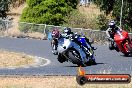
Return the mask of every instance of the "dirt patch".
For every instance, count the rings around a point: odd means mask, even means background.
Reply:
[[[8,16],[14,20],[12,20],[15,24],[15,22],[19,22],[20,18],[21,15],[23,10],[27,5],[28,4],[24,3],[22,4],[18,7],[14,8],[15,7],[11,7],[9,13],[8,11]],[[17,26],[16,27],[18,30]]]
[[[9,30],[5,32],[4,31],[4,35],[9,37],[22,38],[28,38],[35,39],[46,40],[47,39],[46,35],[43,34],[38,32],[26,33],[24,33],[19,30]]]
[[[20,18],[22,14],[23,9],[28,5],[25,3],[22,4],[18,7],[14,8],[13,6],[10,11],[9,13],[8,11],[8,16],[13,19],[11,21],[12,25],[11,23],[12,27],[11,27],[6,31],[4,32],[4,36],[7,36],[21,38],[29,38],[40,39],[44,40],[42,39],[48,39],[45,37],[47,36],[42,33],[36,32],[28,33],[24,33],[19,30],[19,24]]]
[[[27,35],[29,38],[38,39],[44,40],[47,39],[46,35],[43,34],[38,32],[34,32],[30,33],[27,33]]]
[[[87,16],[87,18],[92,19],[94,19],[98,17],[98,15],[99,15],[104,12],[100,12],[100,9],[94,4],[90,4],[89,7],[82,6],[78,7],[80,13],[81,13]]]
[[[3,67],[1,68],[6,67],[20,67],[24,65],[29,65],[35,63],[35,59],[33,59],[33,57],[25,55],[26,54],[14,53],[16,52],[11,52],[0,50],[0,67]]]
[[[132,83],[126,84],[86,84],[82,86],[81,87],[78,83],[77,85],[76,78],[75,76],[46,76],[44,77],[34,77],[22,78],[24,77],[13,78],[9,77],[11,78],[4,77],[6,78],[0,78],[0,88],[130,88],[132,87]]]

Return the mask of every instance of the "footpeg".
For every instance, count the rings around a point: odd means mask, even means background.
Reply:
[[[66,46],[62,47],[65,49],[66,49]]]

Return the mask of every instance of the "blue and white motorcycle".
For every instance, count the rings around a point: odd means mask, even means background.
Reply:
[[[85,37],[80,37],[79,36],[78,41],[80,41],[82,45],[81,49],[79,45],[74,42],[74,39],[70,38],[63,38],[63,37],[58,40],[58,45],[57,49],[58,53],[58,58],[57,58],[60,63],[62,63],[66,61],[69,61],[73,63],[73,64],[77,64],[79,66],[84,66],[96,64],[96,62],[94,56],[94,52],[87,42],[86,43]],[[83,48],[84,50],[82,50]],[[85,50],[85,52],[83,51]]]

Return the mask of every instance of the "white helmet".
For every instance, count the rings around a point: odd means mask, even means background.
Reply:
[[[66,27],[65,29],[64,27],[64,33],[68,33],[66,34],[71,33],[71,28]]]
[[[111,28],[115,28],[116,24],[114,20],[113,20],[109,22],[109,27]]]

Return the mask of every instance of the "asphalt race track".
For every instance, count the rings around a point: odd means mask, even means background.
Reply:
[[[38,67],[22,68],[10,69],[1,68],[0,71],[0,75],[76,75],[78,67],[70,62],[60,63],[56,60],[57,56],[53,55],[51,52],[50,42],[48,40],[44,40],[26,39],[8,38],[0,38],[0,49],[3,49],[15,52],[23,52],[30,55],[42,57],[50,60],[52,62],[46,66]],[[84,68],[88,74],[93,73],[97,74],[103,73],[107,73],[122,74],[120,73],[131,74],[132,72],[132,57],[124,57],[122,53],[118,53],[115,51],[111,51],[109,50],[107,45],[93,45],[98,48],[97,49],[95,52],[96,56],[96,61],[98,64],[96,65],[88,66]]]

